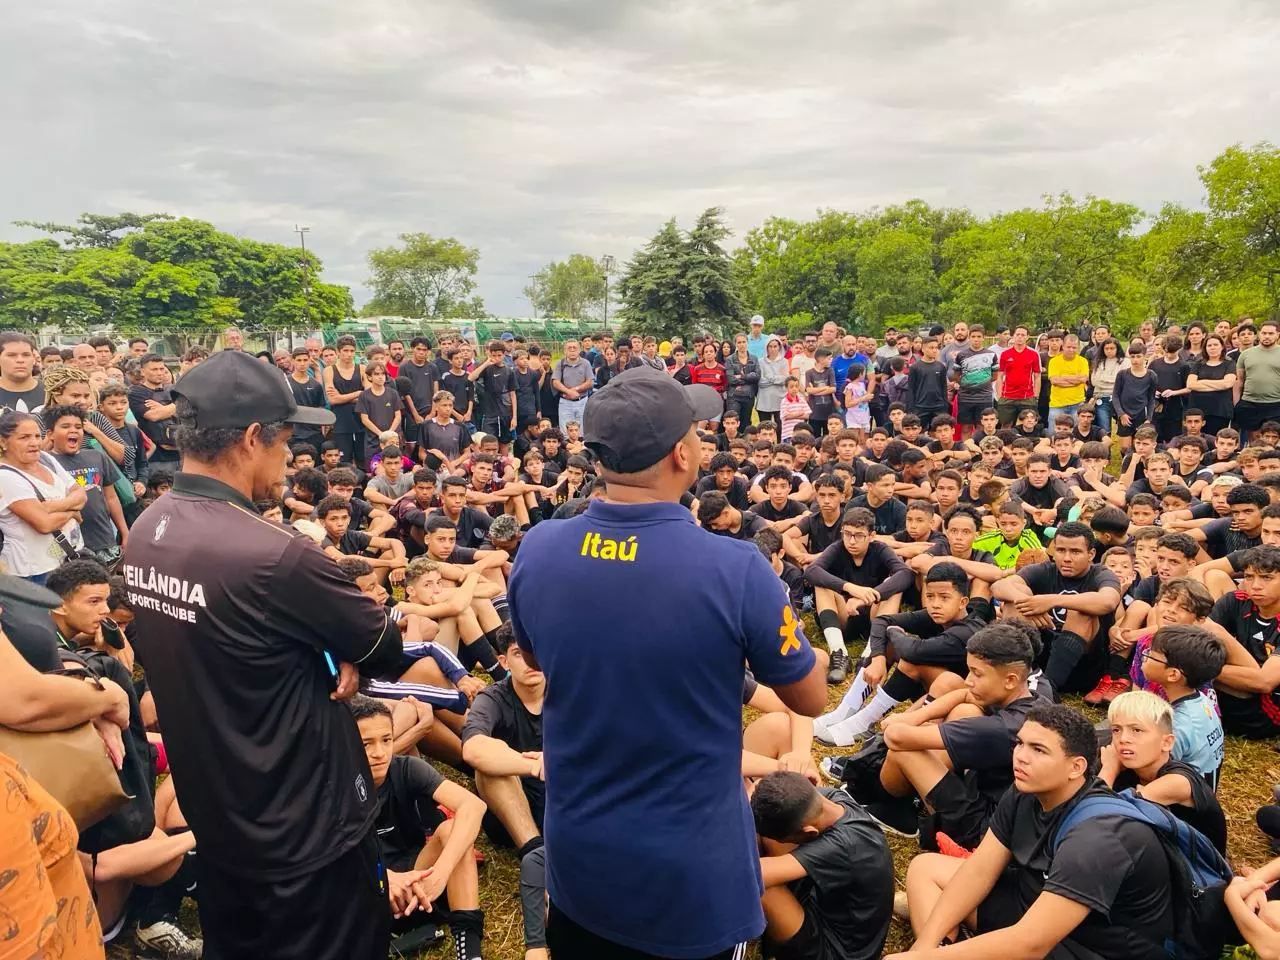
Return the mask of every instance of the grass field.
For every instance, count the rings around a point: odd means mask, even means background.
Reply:
[[[1259,866],[1271,858],[1267,838],[1255,827],[1254,813],[1258,806],[1271,801],[1271,785],[1280,781],[1280,753],[1276,752],[1274,741],[1252,742],[1228,737],[1219,795],[1228,820],[1229,857],[1236,870],[1245,865]],[[495,850],[482,836],[479,844],[487,859],[480,869],[481,900],[486,917],[485,957],[489,960],[522,960],[524,955],[522,925],[518,895],[519,875],[518,863],[510,851]],[[889,836],[899,886],[912,856],[918,851],[915,842]],[[895,920],[890,930],[886,952],[908,948],[911,942],[909,927]],[[447,940],[435,949],[418,955],[421,960],[453,960],[452,942]],[[855,749],[828,748],[816,742],[815,753],[820,756],[849,754]],[[125,960],[136,955],[128,946],[120,946],[108,952],[112,960]],[[1105,718],[1102,710],[1085,707],[1079,700],[1070,701],[1097,722]],[[184,914],[184,925],[197,928],[194,907],[188,900]],[[836,706],[847,684],[829,691],[829,707]],[[810,637],[820,636],[810,617],[806,617],[806,630]],[[454,777],[471,787],[465,778]]]

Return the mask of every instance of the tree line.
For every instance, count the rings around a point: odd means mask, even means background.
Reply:
[[[1205,192],[1202,210],[1170,203],[1150,214],[1132,204],[1091,196],[1047,195],[1039,206],[981,217],[966,208],[934,207],[919,199],[861,213],[822,209],[809,221],[770,216],[731,250],[722,209],[710,207],[686,230],[671,219],[624,265],[611,289],[602,262],[579,252],[539,269],[525,290],[536,315],[585,319],[602,315],[608,291],[626,331],[665,337],[700,329],[723,334],[741,328],[755,312],[795,334],[830,321],[864,332],[962,320],[990,327],[1023,323],[1038,329],[1104,321],[1125,332],[1149,317],[1168,322],[1275,315],[1280,307],[1280,149],[1262,142],[1250,148],[1232,146],[1197,171]],[[336,324],[355,312],[349,288],[321,280],[323,264],[312,251],[232,236],[203,221],[162,214],[84,214],[74,224],[22,223],[47,235],[25,243],[0,243],[0,326],[27,329],[55,323],[73,332],[98,328],[190,333],[235,323],[260,332]],[[480,251],[455,238],[413,232],[367,254],[371,297],[362,312],[439,320],[488,317],[476,288]]]

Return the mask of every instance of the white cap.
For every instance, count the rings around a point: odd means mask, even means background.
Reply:
[[[764,325],[764,319],[762,315],[758,314],[752,316],[750,320],[750,325],[755,326],[757,325],[762,326]]]

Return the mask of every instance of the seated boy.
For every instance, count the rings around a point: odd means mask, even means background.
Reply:
[[[871,625],[866,657],[848,691],[837,708],[814,721],[815,735],[825,743],[846,747],[865,735],[888,713],[902,703],[922,695],[939,673],[949,670],[962,676],[967,670],[966,644],[971,636],[995,617],[988,599],[976,598],[970,603],[969,577],[958,565],[945,561],[933,565],[924,578],[923,610],[877,616]],[[898,665],[892,677],[885,681],[890,665]],[[864,707],[864,701],[874,688],[875,696]]]
[[[1101,751],[1100,778],[1115,790],[1133,789],[1142,798],[1166,806],[1177,817],[1203,833],[1221,853],[1226,854],[1227,825],[1223,811],[1212,789],[1199,770],[1173,756],[1177,741],[1177,718],[1169,703],[1146,691],[1131,691],[1118,696],[1107,710],[1112,739]]]
[[[1223,727],[1227,733],[1253,739],[1280,735],[1280,697],[1276,694],[1280,681],[1280,575],[1280,547],[1260,546],[1245,552],[1241,562],[1244,575],[1240,591],[1228,593],[1215,602],[1209,617],[1210,628],[1225,642],[1228,656],[1216,682]]]
[[[499,656],[508,676],[489,686],[476,697],[461,733],[463,757],[474,769],[477,791],[490,807],[484,822],[485,833],[495,845],[515,848],[520,858],[542,846],[542,826],[545,798],[542,757],[542,715],[545,687],[545,675],[526,660],[508,623],[498,629]]]
[[[370,697],[357,695],[347,705],[357,725],[379,799],[375,825],[393,912],[401,920],[418,910],[447,916],[458,960],[476,960],[481,957],[484,917],[479,905],[478,874],[473,848],[486,810],[484,802],[460,785],[446,779],[423,759],[394,755],[391,714],[387,707]],[[438,812],[437,805],[453,811],[450,820]]]
[[[1197,771],[1215,789],[1225,753],[1223,728],[1217,713],[1217,703],[1201,689],[1216,678],[1226,663],[1227,653],[1221,640],[1204,628],[1193,625],[1174,624],[1161,627],[1154,635],[1143,657],[1141,669],[1147,681],[1161,687],[1172,708],[1174,741],[1171,758],[1185,763]]]
[[[886,541],[898,556],[905,560],[909,560],[925,553],[945,539],[944,535],[935,528],[938,522],[938,512],[934,504],[927,500],[914,499],[908,502],[904,529],[894,533],[891,539]]]
[[[991,554],[996,566],[1003,570],[1013,570],[1020,554],[1025,550],[1043,550],[1043,545],[1037,535],[1027,525],[1027,516],[1020,501],[1007,500],[996,508],[995,515],[997,530],[980,535],[973,543],[973,549]]]
[[[1061,819],[1057,812],[1085,797],[1110,795],[1110,790],[1094,778],[1099,766],[1097,738],[1092,722],[1064,705],[1040,704],[1028,712],[1013,747],[1014,787],[999,800],[985,835],[972,856],[965,860],[929,853],[916,856],[907,872],[906,889],[915,944],[910,954],[894,955],[893,960],[922,957],[1089,957],[1095,960],[1134,960],[1164,956],[1163,943],[1174,935],[1174,907],[1169,898],[1170,872],[1162,844],[1152,827],[1135,819],[1093,818],[1083,820],[1054,843],[1053,838]],[[941,944],[956,939],[961,922],[978,935],[953,948],[938,949]]]
[[[373,535],[351,528],[351,515],[349,502],[340,495],[329,494],[316,505],[311,517],[319,521],[325,529],[326,538],[322,546],[325,552],[336,559],[341,556],[365,556],[382,579],[388,576],[392,584],[403,583],[406,563],[404,545],[399,540]],[[373,557],[366,555],[373,550],[377,555]]]
[[[846,638],[857,640],[868,634],[872,617],[899,611],[902,592],[911,586],[914,576],[887,544],[874,540],[875,518],[870,510],[860,507],[847,510],[841,522],[841,541],[830,545],[805,569],[805,579],[814,589],[818,620],[831,655],[828,683],[841,683],[847,676],[850,659],[846,646]]]
[[[922,707],[886,718],[883,727],[888,753],[880,772],[880,784],[889,799],[870,802],[867,811],[889,831],[912,837],[918,832],[918,817],[911,797],[918,795],[932,815],[926,822],[925,845],[936,840],[929,831],[943,833],[961,847],[974,848],[987,828],[991,812],[1013,781],[1012,755],[1014,738],[1028,711],[1042,700],[1027,685],[1040,649],[1029,632],[1007,622],[981,628],[969,638],[967,646],[968,673],[963,686]]]
[[[772,956],[789,960],[869,960],[880,956],[893,913],[893,863],[884,835],[863,809],[843,789],[817,788],[797,772],[776,772],[756,782],[751,798],[751,809],[762,847],[761,870],[765,891],[762,900],[766,921],[764,941]]]

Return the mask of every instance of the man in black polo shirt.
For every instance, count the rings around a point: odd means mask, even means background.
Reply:
[[[258,516],[252,501],[272,496],[282,483],[292,423],[332,424],[329,411],[298,406],[281,372],[240,351],[225,351],[190,371],[176,389],[176,443],[185,463],[171,491],[140,515],[124,556],[123,573],[135,616],[136,644],[165,734],[170,767],[202,856],[200,914],[207,958],[386,958],[390,918],[375,834],[376,793],[354,721],[338,699],[355,693],[359,668],[374,674],[395,669],[402,651],[400,635],[381,607],[363,595],[310,539]]]

